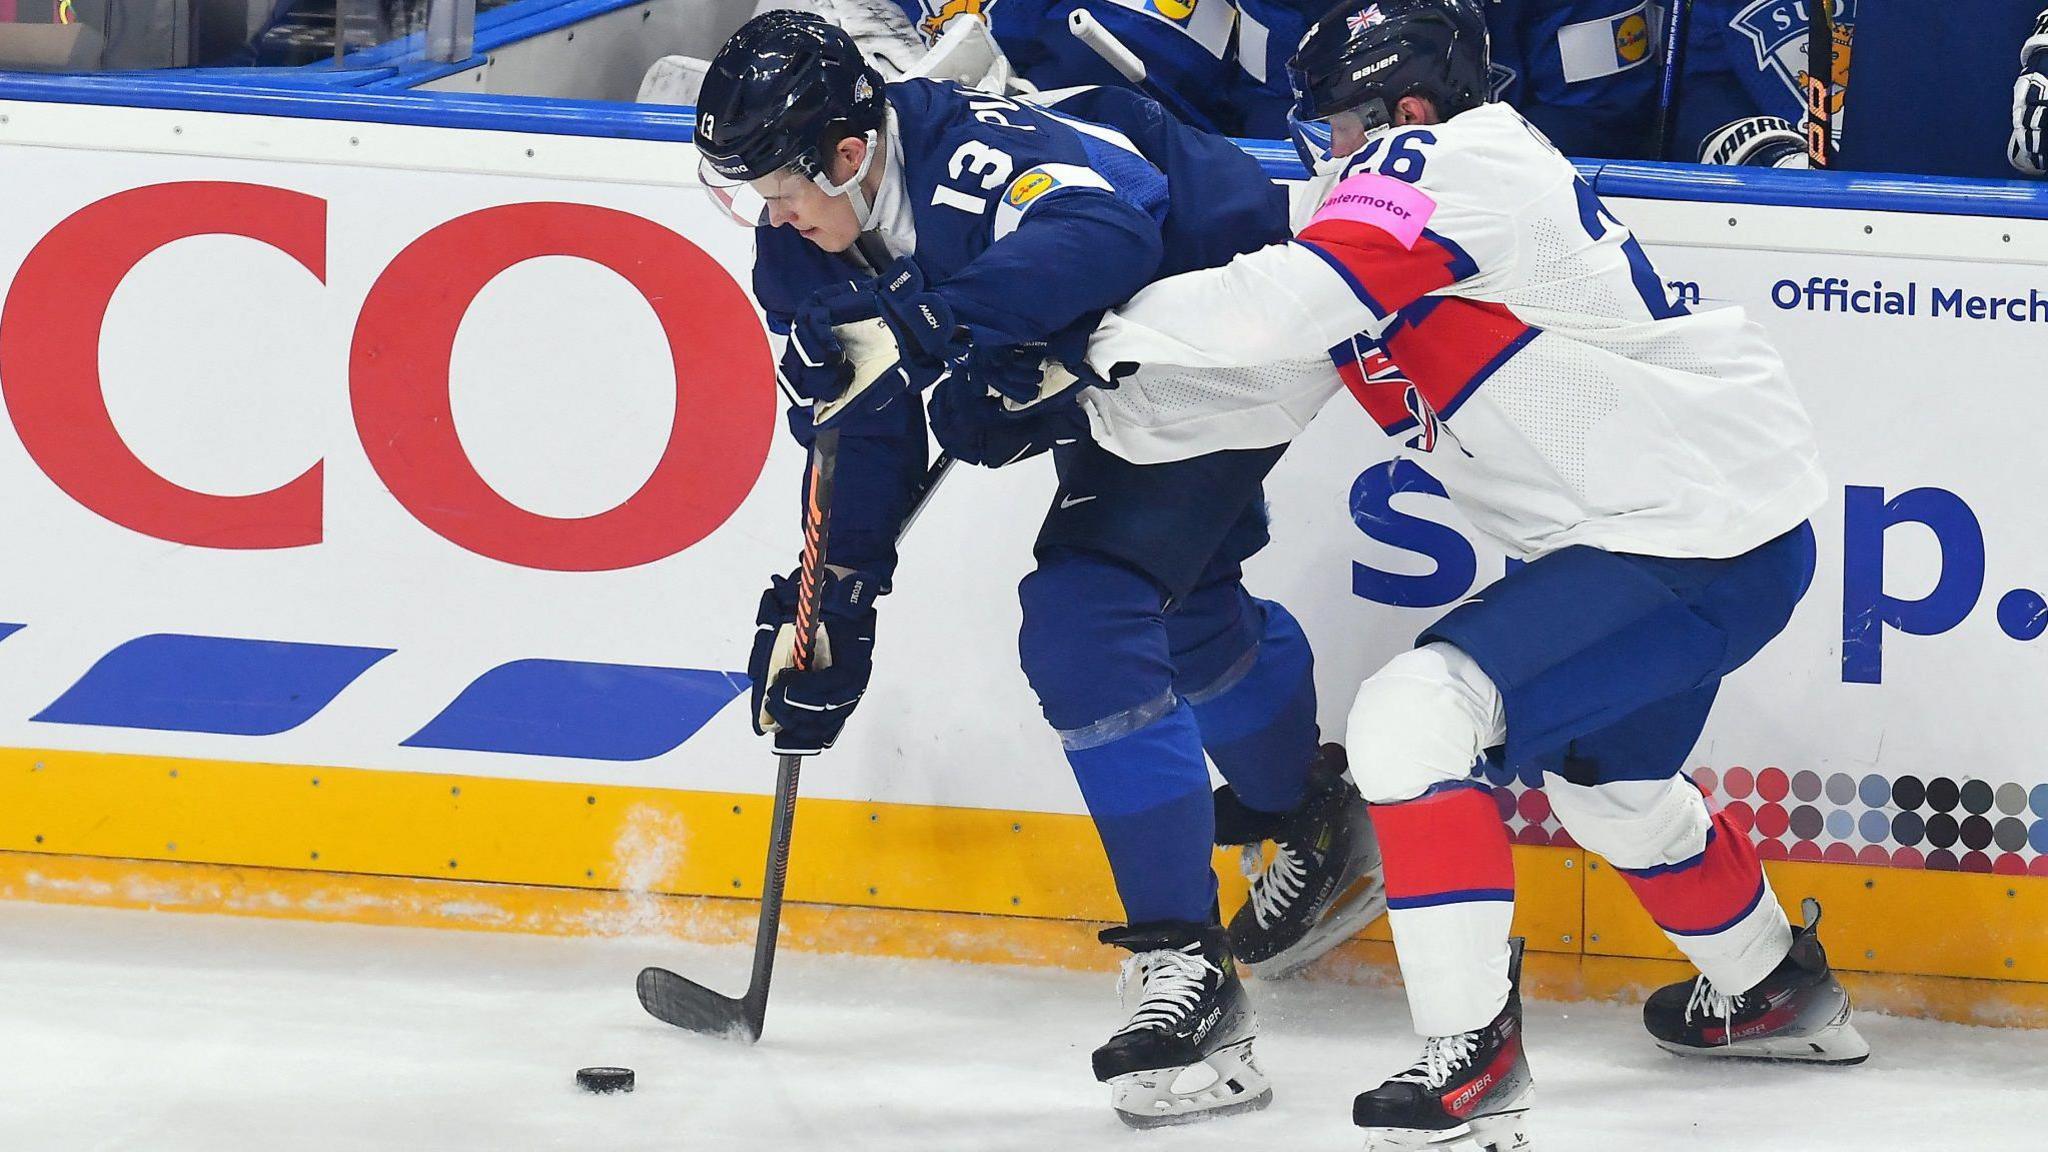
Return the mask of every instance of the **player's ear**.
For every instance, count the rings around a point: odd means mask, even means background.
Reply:
[[[832,177],[835,183],[842,183],[852,178],[853,174],[859,171],[867,153],[867,142],[864,136],[850,136],[841,139],[834,150],[834,170]]]
[[[1441,123],[1441,118],[1434,104],[1426,98],[1418,95],[1408,95],[1398,101],[1395,108],[1394,122],[1395,126],[1427,125]]]

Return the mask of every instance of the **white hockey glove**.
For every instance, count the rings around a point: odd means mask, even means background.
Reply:
[[[1756,116],[1734,121],[1712,132],[1702,141],[1699,162],[1712,165],[1747,166],[1792,169],[1805,169],[1810,167],[1806,138],[1791,123],[1778,117]]]
[[[924,56],[906,73],[906,77],[956,81],[978,90],[1001,94],[1035,92],[1037,87],[1016,76],[1014,69],[1001,49],[983,16],[963,13],[946,21]]]
[[[890,82],[906,76],[924,54],[925,46],[902,9],[892,0],[760,0],[752,14],[759,15],[770,10],[792,10],[812,12],[843,29],[853,38],[865,58]]]
[[[2038,18],[2033,33],[2023,46],[2021,54],[2022,71],[2015,84],[2009,157],[2012,167],[2021,173],[2036,177],[2048,175],[2048,74],[2048,23],[2048,11],[2043,11]]]
[[[708,60],[682,55],[659,58],[644,76],[636,97],[638,103],[691,106],[696,104],[709,64]]]

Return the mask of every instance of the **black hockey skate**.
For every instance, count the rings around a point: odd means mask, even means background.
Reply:
[[[1138,999],[1128,1023],[1092,1054],[1096,1078],[1112,1086],[1112,1105],[1126,1125],[1149,1128],[1264,1108],[1272,1099],[1271,1089],[1252,1052],[1256,1021],[1230,955],[1229,942],[1221,925],[1167,922],[1104,930],[1099,939],[1135,953],[1124,961],[1118,984],[1120,998],[1135,984]]]
[[[1486,1152],[1526,1152],[1531,1146],[1526,1115],[1534,1099],[1533,1082],[1523,1046],[1519,981],[1523,943],[1519,937],[1511,942],[1509,998],[1501,1013],[1482,1030],[1428,1039],[1418,1063],[1354,1100],[1354,1123],[1366,1130],[1366,1152],[1387,1152],[1475,1145]]]
[[[1705,976],[1659,988],[1644,1004],[1644,1023],[1661,1048],[1683,1055],[1805,1062],[1834,1065],[1859,1064],[1867,1058],[1870,1049],[1853,1024],[1849,997],[1830,969],[1816,932],[1821,914],[1819,902],[1809,897],[1801,902],[1803,926],[1796,931],[1787,957],[1754,988],[1733,996],[1717,990]]]
[[[1267,814],[1247,808],[1227,785],[1216,792],[1217,843],[1244,846],[1244,870],[1251,882],[1250,896],[1228,925],[1238,960],[1262,979],[1286,976],[1313,961],[1383,914],[1387,908],[1378,847],[1363,798],[1345,774],[1345,752],[1339,744],[1325,744],[1311,767],[1307,792],[1301,805],[1289,814]],[[1260,869],[1262,841],[1276,841],[1272,863]]]

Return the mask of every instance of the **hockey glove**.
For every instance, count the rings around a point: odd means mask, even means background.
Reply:
[[[1007,346],[989,346],[977,341],[965,359],[965,370],[988,391],[1000,397],[1005,410],[1014,415],[1038,405],[1070,400],[1085,387],[1113,388],[1117,385],[1100,377],[1086,365],[1086,350],[1093,323],[1071,326],[1049,340]],[[1081,366],[1078,370],[1068,367],[1070,363]]]
[[[2038,18],[2032,35],[2023,46],[2021,55],[2022,71],[2015,85],[2012,115],[2012,134],[2009,147],[2009,161],[2017,171],[2032,176],[2048,176],[2048,73],[2048,34],[2048,11],[2043,11]]]
[[[962,462],[994,468],[1012,464],[1056,447],[1090,437],[1087,416],[1071,396],[1013,411],[1007,398],[993,391],[972,373],[976,357],[969,355],[970,370],[954,376],[935,387],[929,410],[932,433],[946,451]]]
[[[1734,121],[1710,133],[1701,143],[1700,160],[1702,164],[1801,169],[1811,167],[1805,136],[1788,121],[1773,116],[1755,116]]]
[[[814,419],[817,428],[831,427],[851,415],[882,410],[906,392],[924,392],[953,371],[959,351],[952,311],[941,296],[927,290],[921,273],[908,258],[897,261],[872,283],[846,283],[819,291],[798,312],[792,324],[790,346],[784,355],[783,372],[794,391],[817,406]]]
[[[870,574],[857,572],[842,576],[827,571],[820,592],[820,620],[811,669],[799,671],[792,668],[798,589],[798,575],[774,576],[760,603],[755,641],[749,663],[753,721],[757,734],[772,735],[774,752],[781,755],[811,755],[831,747],[865,691],[871,674],[876,614],[874,603],[882,584]]]

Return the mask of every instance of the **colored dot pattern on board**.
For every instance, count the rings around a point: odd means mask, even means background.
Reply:
[[[1732,765],[1695,767],[1689,774],[1729,820],[1752,836],[1763,859],[1815,860],[1960,872],[2048,876],[2048,785],[1944,776],[1860,774]],[[1516,843],[1536,845],[1575,846],[1539,788],[1540,774],[1491,762],[1480,770]]]

